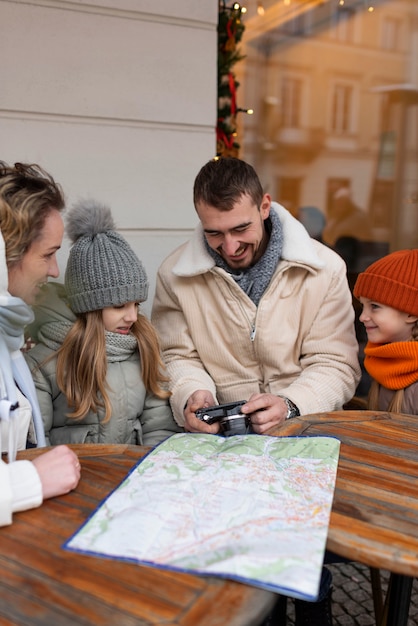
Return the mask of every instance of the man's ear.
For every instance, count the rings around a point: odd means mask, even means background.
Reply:
[[[409,314],[408,313],[407,319],[407,323],[414,323],[418,321],[418,316],[413,315]]]
[[[271,198],[269,194],[264,194],[260,207],[260,213],[263,220],[267,219],[269,215],[271,204]]]

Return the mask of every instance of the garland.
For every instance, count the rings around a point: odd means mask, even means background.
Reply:
[[[217,138],[217,156],[238,156],[239,144],[236,140],[236,116],[239,109],[237,108],[236,91],[239,85],[231,68],[235,63],[244,58],[237,47],[242,37],[245,27],[241,21],[242,8],[237,2],[230,8],[226,7],[223,1],[219,8],[218,29],[218,113],[216,134]]]

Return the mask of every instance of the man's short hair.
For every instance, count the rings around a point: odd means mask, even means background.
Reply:
[[[222,157],[211,160],[202,167],[197,176],[194,183],[193,198],[195,207],[201,202],[223,211],[229,211],[243,195],[248,195],[259,209],[264,195],[261,183],[253,167],[247,163],[235,157]]]

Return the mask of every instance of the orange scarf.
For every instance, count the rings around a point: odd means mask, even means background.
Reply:
[[[373,379],[386,388],[393,390],[403,389],[407,387],[418,380],[418,341],[408,341],[406,342],[396,342],[385,344],[375,344],[368,342],[365,348],[365,357],[364,364],[367,371]]]

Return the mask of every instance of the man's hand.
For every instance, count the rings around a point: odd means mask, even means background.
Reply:
[[[211,425],[207,424],[196,417],[195,412],[197,409],[204,408],[215,405],[216,402],[211,393],[206,390],[198,390],[190,396],[184,409],[185,425],[184,427],[187,432],[201,432],[211,434],[217,434],[220,427],[218,422]]]
[[[282,424],[285,420],[288,412],[288,408],[283,398],[270,394],[252,394],[246,404],[241,407],[242,414],[251,414],[251,421],[254,432],[258,434],[263,434],[269,429],[273,427]]]

